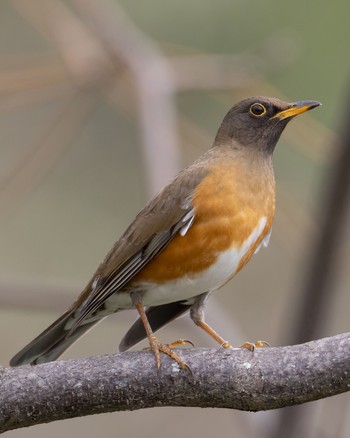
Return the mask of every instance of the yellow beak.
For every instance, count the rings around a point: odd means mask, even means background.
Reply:
[[[296,116],[305,112],[320,105],[321,105],[321,103],[316,101],[299,101],[301,102],[297,102],[291,103],[290,107],[277,113],[273,118],[278,118],[282,120]]]

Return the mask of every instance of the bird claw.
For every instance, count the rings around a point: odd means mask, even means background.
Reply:
[[[191,341],[183,339],[179,339],[169,344],[165,344],[167,345],[169,349],[172,349],[179,346],[188,344],[192,346],[193,347],[195,347],[194,343]]]
[[[263,348],[270,347],[270,345],[268,342],[260,340],[254,343],[250,342],[246,342],[239,347],[239,348],[243,348],[247,349],[252,352],[254,352],[256,348]]]
[[[154,351],[156,361],[157,369],[160,370],[161,361],[160,352],[164,353],[172,359],[183,369],[188,369],[192,373],[191,369],[173,350],[176,346],[188,344],[195,346],[191,341],[180,339],[174,342],[169,344],[165,344],[158,341],[158,339],[154,336],[150,341],[150,346],[145,348]]]

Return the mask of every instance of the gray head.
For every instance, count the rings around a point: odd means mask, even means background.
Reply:
[[[238,103],[232,107],[225,117],[217,134],[216,140],[215,144],[226,143],[228,139],[233,140],[236,146],[240,145],[244,147],[254,148],[272,154],[276,144],[287,123],[294,117],[320,105],[318,101],[304,101],[289,103],[273,98],[258,96],[248,98]]]

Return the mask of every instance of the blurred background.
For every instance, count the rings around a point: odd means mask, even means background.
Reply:
[[[274,156],[277,185],[277,210],[271,241],[232,282],[210,300],[206,320],[235,345],[264,338],[274,347],[349,331],[349,273],[350,229],[347,225],[346,188],[338,190],[335,182],[339,174],[342,154],[342,129],[348,110],[349,37],[348,22],[350,7],[347,1],[296,0],[292,2],[245,0],[181,0],[166,2],[159,0],[1,0],[0,13],[0,362],[5,367],[12,356],[63,312],[79,293],[111,246],[142,207],[174,174],[209,148],[224,115],[237,100],[253,95],[269,95],[292,101],[314,98],[324,105],[292,122],[283,135]],[[12,438],[73,436],[100,437],[200,436],[265,437],[346,437],[350,436],[349,393],[299,407],[255,414],[236,411],[168,408],[108,414],[41,425],[8,433]],[[137,315],[130,311],[107,319],[66,353],[65,358],[115,352],[119,341]],[[213,342],[192,324],[188,317],[165,328],[159,336],[165,342],[183,337],[194,341],[197,346],[215,347]],[[324,240],[334,191],[345,195],[333,207],[342,207],[335,213],[333,241]]]

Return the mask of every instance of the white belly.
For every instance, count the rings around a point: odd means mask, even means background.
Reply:
[[[200,294],[218,289],[231,277],[236,273],[242,258],[253,244],[258,240],[265,227],[267,221],[266,217],[262,217],[259,224],[239,249],[234,247],[227,251],[220,253],[217,258],[216,263],[206,270],[199,273],[188,276],[162,284],[155,284],[146,282],[139,285],[140,289],[144,291],[143,302],[144,306],[152,306],[164,304],[177,301],[187,300]],[[106,308],[110,309],[124,309],[131,308],[132,305],[129,293],[118,292],[110,297],[106,303]]]

